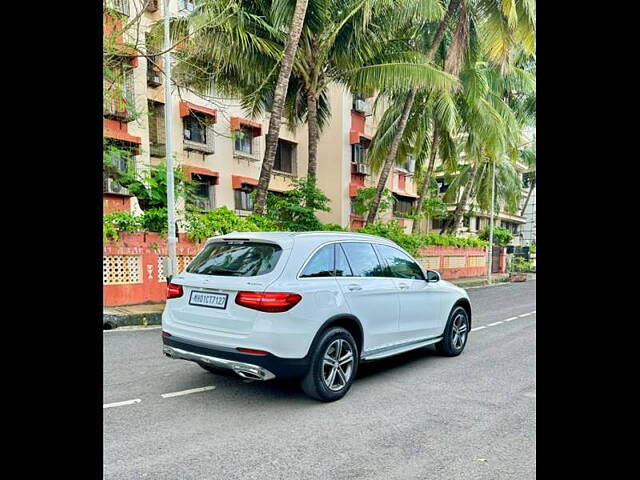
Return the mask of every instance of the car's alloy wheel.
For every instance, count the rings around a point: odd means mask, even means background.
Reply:
[[[327,402],[338,400],[344,396],[349,390],[357,373],[359,354],[355,340],[349,331],[340,327],[331,327],[320,334],[311,353],[309,370],[301,382],[301,386],[305,393],[315,399]]]
[[[465,344],[468,330],[467,318],[463,311],[457,313],[453,320],[452,325],[452,333],[453,333],[451,341],[452,343],[452,347],[457,350],[461,350]]]
[[[458,356],[464,349],[467,341],[470,326],[468,312],[461,306],[457,306],[452,309],[444,331],[442,340],[435,345],[436,349],[439,354],[446,356]]]
[[[348,383],[353,371],[354,357],[352,348],[348,342],[340,338],[330,343],[324,354],[322,372],[323,381],[328,388],[333,391],[338,391],[345,387]]]

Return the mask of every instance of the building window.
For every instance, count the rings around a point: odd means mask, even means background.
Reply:
[[[235,208],[238,210],[253,211],[253,200],[250,195],[254,188],[253,186],[245,185],[243,189],[238,189],[234,191],[235,199]]]
[[[506,221],[502,221],[502,227],[510,231],[512,234],[517,235],[519,229],[519,225],[515,223]]]
[[[527,189],[529,188],[531,184],[531,180],[532,174],[530,173],[525,173],[522,175],[523,187],[523,188]]]
[[[133,111],[135,104],[134,100],[135,96],[134,87],[133,68],[124,64],[123,65],[110,70],[103,79],[103,89],[104,93],[103,106],[103,115],[106,117],[123,119],[128,116],[128,111]]]
[[[194,11],[196,6],[196,4],[195,0],[179,0],[179,9],[182,10],[186,10],[190,12]]]
[[[294,165],[296,150],[296,144],[285,140],[279,139],[275,157],[274,168],[275,170],[288,173],[294,173]]]
[[[149,128],[150,156],[162,158],[165,156],[165,133],[164,110],[164,104],[150,100],[148,100],[148,106],[149,118],[148,116]]]
[[[464,216],[463,219],[463,227],[470,228],[470,217],[468,216]]]
[[[476,231],[478,231],[482,228],[480,228],[481,222],[481,218],[479,217],[475,217],[475,227]]]
[[[415,157],[412,155],[407,155],[404,160],[404,161],[396,163],[396,168],[404,170],[408,172],[409,173],[414,173],[415,171]]]
[[[203,211],[208,211],[215,207],[214,188],[212,184],[213,178],[205,175],[193,174],[192,177],[192,182],[194,186],[193,194],[193,198],[190,203],[196,208]]]
[[[107,0],[107,7],[123,15],[129,16],[129,0]]]
[[[254,137],[252,128],[244,126],[240,126],[240,128],[234,132],[234,147],[237,152],[242,152],[248,154],[253,154],[253,141]]]
[[[439,193],[444,193],[448,190],[449,186],[449,185],[445,183],[444,177],[437,177],[436,180],[439,189]]]
[[[191,112],[190,115],[183,118],[184,126],[184,139],[194,142],[203,144],[207,144],[207,117]]]
[[[353,144],[352,147],[352,163],[357,164],[361,164],[365,163],[365,159],[366,151],[362,144],[358,143],[359,144]]]
[[[447,219],[432,219],[432,229],[435,230],[439,230],[443,228],[445,224],[446,220]]]
[[[394,199],[393,208],[393,212],[394,216],[403,216],[409,214],[411,214],[415,200],[410,198],[397,195],[393,193]]]

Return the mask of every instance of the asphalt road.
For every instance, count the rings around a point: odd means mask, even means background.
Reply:
[[[160,329],[104,332],[104,405],[134,400],[135,402],[103,408],[104,479],[404,479],[534,479],[536,462],[536,299],[535,281],[468,290],[474,307],[473,328],[463,355],[453,358],[438,357],[430,347],[362,366],[349,394],[338,402],[324,404],[306,397],[295,385],[270,382],[248,382],[238,377],[214,375],[189,362],[169,359],[162,355]],[[166,398],[161,395],[202,387],[216,388]]]

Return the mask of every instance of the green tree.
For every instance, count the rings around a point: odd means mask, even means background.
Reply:
[[[486,0],[451,0],[445,16],[432,39],[427,54],[430,60],[434,60],[438,49],[443,42],[447,29],[457,13],[455,27],[451,35],[451,40],[443,53],[445,71],[456,74],[468,60],[469,56],[477,59],[480,54],[505,75],[510,68],[510,54],[518,47],[532,55],[535,49],[535,1],[517,1],[501,2]],[[412,90],[404,96],[400,96],[391,104],[392,112],[387,112],[393,119],[389,122],[394,124],[392,138],[384,149],[386,155],[378,185],[378,197],[383,189],[399,150],[418,94],[418,90]],[[433,127],[431,144],[436,146],[431,151],[434,161],[437,147],[442,136],[439,130],[442,126],[435,117],[433,120],[438,127]],[[375,200],[367,218],[368,223],[374,222],[377,214],[377,205]],[[461,216],[457,211],[453,222],[456,226]],[[383,138],[376,133],[372,146]],[[472,137],[478,133],[466,130],[465,134]],[[417,108],[428,115],[422,105]],[[476,151],[478,145],[473,137]],[[469,192],[463,195],[466,201]],[[452,101],[442,105],[452,105]],[[421,124],[416,121],[415,125]]]

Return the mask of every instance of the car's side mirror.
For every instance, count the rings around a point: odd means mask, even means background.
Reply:
[[[428,270],[426,271],[427,275],[427,282],[436,282],[440,281],[440,275],[439,273],[435,271]]]

